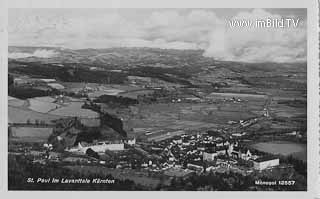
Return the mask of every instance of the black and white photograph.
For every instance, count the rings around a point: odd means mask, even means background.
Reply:
[[[9,8],[8,13],[8,78],[7,97],[8,190],[96,191],[292,191],[305,192],[309,190],[308,175],[308,140],[309,135],[307,106],[308,98],[308,14],[308,8]]]

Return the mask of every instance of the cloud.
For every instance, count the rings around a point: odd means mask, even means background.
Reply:
[[[28,12],[24,13],[20,11],[9,16],[9,41],[10,45],[22,45],[20,44],[35,46],[60,46],[72,48],[105,48],[117,46],[124,46],[128,41],[128,46],[135,44],[139,46],[145,45],[145,47],[160,47],[181,49],[183,45],[186,49],[196,49],[208,42],[209,33],[218,19],[213,12],[198,10],[193,10],[186,14],[182,14],[175,10],[165,10],[163,11],[156,11],[148,13],[148,17],[142,18],[138,20],[132,20],[115,11],[104,12],[87,16],[79,13],[73,14],[63,12],[59,14],[51,13],[50,11],[36,14]]]
[[[167,41],[176,41],[191,42],[197,44],[198,46],[203,43],[207,43],[210,35],[210,32],[223,22],[216,16],[214,12],[210,11],[202,10],[193,10],[186,14],[181,14],[174,10],[170,11],[158,11],[151,14],[150,18],[147,19],[144,24],[144,27],[146,34],[145,36],[150,39],[160,38]]]
[[[204,54],[206,56],[211,56],[221,60],[241,61],[250,62],[263,62],[267,61],[280,62],[289,62],[306,61],[307,50],[307,42],[306,27],[302,22],[298,28],[289,27],[291,28],[238,28],[222,27],[218,30],[212,32],[209,45]],[[232,20],[243,20],[244,19],[254,21],[257,19],[281,19],[281,15],[274,15],[261,9],[255,9],[251,12],[246,12],[240,13],[232,18]]]
[[[135,47],[146,47],[174,49],[201,49],[205,51],[204,55],[218,59],[224,60],[258,62],[263,61],[275,61],[279,62],[296,61],[302,61],[306,59],[306,24],[301,24],[298,28],[282,29],[254,29],[236,28],[232,29],[227,27],[227,17],[217,16],[214,10],[204,9],[142,9],[134,10],[135,14],[129,14],[131,9],[102,9],[98,10],[82,9],[41,9],[37,10],[19,9],[9,10],[9,45],[50,46],[57,46],[76,49],[83,48]],[[270,13],[262,9],[254,9],[247,12],[240,12],[232,17],[232,19],[247,19],[254,20],[258,18],[281,18],[282,16]],[[27,56],[22,54],[18,56]]]
[[[9,53],[8,56],[10,58],[16,59],[21,58],[33,57],[48,58],[53,57],[58,55],[58,53],[53,50],[39,49],[37,50],[36,50],[32,53],[15,52]]]

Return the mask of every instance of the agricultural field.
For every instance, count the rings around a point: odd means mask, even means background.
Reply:
[[[105,88],[105,87],[103,88],[99,87],[99,90],[93,91],[88,93],[88,97],[91,98],[98,98],[99,96],[106,95],[117,95],[122,92],[123,92],[123,90],[115,89]]]
[[[16,98],[9,96],[8,97],[8,106],[17,107],[24,107],[28,106],[28,102],[27,101]]]
[[[117,93],[121,92],[130,91],[139,89],[140,88],[136,86],[115,84],[103,84],[93,83],[75,82],[62,82],[64,83],[60,83],[66,88],[63,90],[70,92],[78,92],[84,88],[92,89],[92,91],[97,90],[106,90],[104,91],[113,90],[119,92]]]
[[[229,126],[228,122],[231,120],[235,121],[244,120],[256,117],[260,115],[250,111],[250,104],[246,106],[245,102],[241,103],[229,103],[219,104],[197,103],[199,104],[179,103],[167,103],[147,105],[138,105],[137,107],[133,108],[128,113],[122,112],[124,113],[119,112],[125,120],[125,124],[128,129],[135,128],[150,128],[154,131],[159,130],[187,130],[214,129],[225,127]],[[259,110],[263,110],[263,102],[258,104],[254,104],[253,109],[260,114]]]
[[[147,95],[154,93],[154,90],[150,89],[140,89],[138,90],[128,91],[119,93],[118,96],[126,97],[128,98],[137,99],[140,94],[140,96]]]
[[[270,105],[270,109],[272,112],[276,117],[287,118],[306,118],[307,114],[306,104],[307,105],[306,99],[289,98],[285,98],[284,97],[280,98],[277,98],[275,101],[274,99]]]
[[[30,109],[37,112],[43,113],[47,113],[55,109],[57,109],[62,106],[61,105],[54,103],[46,101],[34,99],[35,98],[30,98],[32,99],[28,99],[29,105],[29,109]]]
[[[47,96],[43,96],[45,97],[36,97],[32,99],[43,102],[47,102],[52,103],[56,101],[57,100],[53,97]]]
[[[254,100],[258,98],[259,99],[267,98],[267,96],[263,95],[254,94],[240,93],[223,93],[213,92],[206,96],[209,99],[226,99],[235,98],[243,100],[249,100],[253,99]]]
[[[99,114],[89,109],[83,109],[82,106],[84,103],[84,100],[70,97],[63,97],[63,100],[59,98],[56,98],[48,96],[43,97],[30,98],[26,100],[21,100],[13,97],[9,97],[8,104],[8,122],[12,124],[35,124],[39,123],[48,124],[54,124],[54,120],[62,118],[73,117],[79,117],[84,124],[88,126],[100,126],[100,120],[90,120],[92,119],[99,118]]]
[[[9,135],[11,138],[9,139],[13,141],[26,142],[46,142],[53,131],[53,128],[51,127],[46,128],[44,127],[33,127],[27,126],[29,127],[10,127],[10,131]]]
[[[82,108],[83,102],[71,102],[66,106],[62,106],[59,108],[49,112],[50,114],[58,116],[69,117],[78,117],[91,118],[95,118],[99,117],[99,114],[91,110]]]
[[[43,121],[47,124],[53,124],[53,120],[56,120],[60,118],[63,118],[63,116],[48,114],[38,112],[27,109],[18,108],[16,107],[8,106],[8,123],[26,123],[31,122],[29,123],[34,123],[37,121]]]

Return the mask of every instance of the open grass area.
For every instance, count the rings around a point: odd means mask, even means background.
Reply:
[[[258,98],[265,98],[268,96],[255,94],[238,93],[221,93],[214,92],[210,93],[207,97],[208,98],[214,98],[212,99],[221,98],[234,98],[232,97],[236,98],[245,99],[249,100],[247,99]]]
[[[47,141],[49,137],[52,133],[53,132],[53,128],[47,127],[49,128],[35,127],[27,126],[29,127],[12,127],[11,130],[10,140],[12,140],[22,142],[47,142]]]
[[[50,112],[50,111],[58,108],[62,106],[60,105],[55,103],[39,100],[32,98],[30,99],[28,99],[28,101],[30,105],[29,104],[29,109],[33,110],[34,111],[42,113],[46,113]]]
[[[43,121],[47,124],[52,124],[53,122],[51,121],[61,118],[65,117],[64,116],[60,116],[49,114],[42,113],[26,109],[19,108],[10,106],[8,108],[8,123],[28,123],[26,122],[34,123],[37,121]]]
[[[66,105],[68,106],[61,106],[61,108],[56,109],[50,112],[49,113],[53,115],[69,117],[78,117],[91,118],[95,118],[99,117],[99,114],[89,109],[85,109],[81,108],[83,104],[82,102],[71,102]]]
[[[212,104],[204,103],[198,104],[178,103],[173,104],[161,104],[143,105],[139,106],[135,112],[130,120],[135,120],[139,119],[143,120],[146,125],[150,122],[151,123],[162,124],[160,123],[165,122],[168,127],[174,120],[181,121],[188,121],[212,124],[227,124],[229,120],[243,120],[257,116],[251,112],[250,107],[240,104],[227,104],[223,106],[218,104]],[[258,107],[254,106],[254,110],[259,110],[264,108],[262,106]]]
[[[8,97],[8,106],[19,107],[27,106],[28,104],[28,102],[27,101],[16,98],[9,96]]]

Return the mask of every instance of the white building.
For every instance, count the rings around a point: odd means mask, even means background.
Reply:
[[[70,149],[67,149],[67,151],[72,152],[79,152],[86,153],[87,149],[91,148],[94,151],[98,153],[103,153],[107,150],[113,151],[117,151],[124,150],[124,143],[114,143],[98,142],[98,143],[93,145],[83,146],[79,143],[78,142],[78,146]]]
[[[132,146],[136,144],[136,138],[131,139],[133,140],[129,140],[127,141],[128,145],[131,145]]]
[[[263,158],[259,158],[253,161],[254,165],[254,169],[259,170],[263,170],[269,168],[274,167],[279,165],[279,158],[271,157],[261,157]]]
[[[221,147],[225,145],[224,144],[223,142],[217,142],[216,145],[217,147]]]
[[[204,152],[203,155],[203,160],[206,161],[213,161],[217,155],[217,153],[215,152]]]
[[[47,83],[56,82],[56,79],[39,79],[42,81]]]
[[[203,172],[204,169],[203,166],[202,166],[195,164],[188,163],[187,166],[188,169],[193,170],[197,172],[201,172],[199,173]]]

